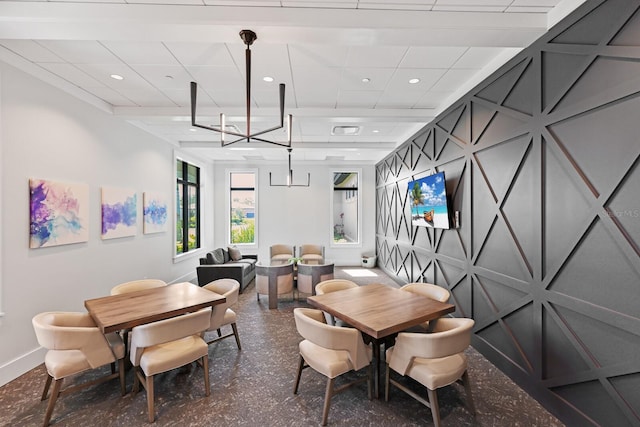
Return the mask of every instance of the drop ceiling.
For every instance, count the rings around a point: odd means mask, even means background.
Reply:
[[[245,46],[237,33],[244,28],[256,31],[258,38],[252,45],[252,132],[271,127],[278,123],[278,83],[286,83],[285,113],[293,115],[293,161],[322,162],[376,163],[398,145],[406,140],[457,99],[578,6],[582,0],[336,0],[332,1],[206,0],[107,0],[70,2],[42,1],[0,1],[0,59],[48,82],[200,158],[225,164],[250,160],[284,161],[288,153],[283,147],[238,143],[229,148],[220,148],[220,134],[190,127],[189,82],[198,82],[198,122],[218,126],[220,113],[225,113],[228,124],[245,130]],[[268,140],[286,141],[284,129],[265,135]],[[121,75],[122,81],[110,76]]]

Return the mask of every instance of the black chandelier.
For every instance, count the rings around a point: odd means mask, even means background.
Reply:
[[[246,45],[245,57],[246,63],[246,133],[241,133],[227,130],[225,124],[225,117],[223,113],[220,114],[220,125],[217,127],[209,126],[196,123],[196,114],[197,82],[191,82],[191,122],[194,127],[205,129],[220,133],[221,137],[221,146],[224,147],[241,141],[252,142],[262,142],[291,148],[292,119],[292,115],[287,115],[287,143],[267,140],[258,136],[283,128],[285,123],[284,116],[285,92],[285,83],[279,83],[280,125],[251,134],[251,53],[250,46],[257,38],[256,33],[250,30],[243,30],[238,33]],[[238,138],[231,141],[225,141],[225,135],[230,135]]]
[[[272,186],[300,187],[310,187],[310,173],[307,173],[307,180],[306,184],[293,184],[293,170],[291,166],[291,156],[292,148],[287,148],[288,154],[288,168],[289,166],[286,184],[272,184],[272,176],[270,171],[269,176],[269,185]]]

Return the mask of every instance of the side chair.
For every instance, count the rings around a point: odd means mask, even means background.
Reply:
[[[294,394],[297,394],[303,369],[309,367],[328,378],[327,379],[321,425],[326,426],[332,397],[350,387],[365,381],[367,381],[368,397],[371,401],[372,395],[373,365],[371,364],[372,356],[372,349],[364,343],[361,333],[356,329],[326,325],[322,311],[308,308],[294,308],[294,316],[297,329],[304,340],[299,343],[299,351],[300,357],[294,389]],[[336,378],[350,371],[357,371],[368,367],[367,375],[334,388]]]
[[[38,343],[47,350],[44,363],[48,374],[41,400],[46,400],[52,381],[53,384],[43,423],[44,427],[48,426],[58,397],[68,393],[116,378],[120,379],[121,394],[126,395],[124,362],[125,348],[121,337],[115,333],[104,335],[96,325],[89,314],[77,312],[44,312],[33,317],[32,322]],[[111,370],[110,374],[82,383],[78,383],[62,389],[63,379],[96,368],[111,364]],[[115,369],[115,362],[119,363],[117,373]]]
[[[391,384],[431,409],[435,427],[440,427],[441,423],[437,393],[437,389],[451,384],[457,381],[461,382],[465,388],[467,405],[470,412],[475,418],[475,409],[472,398],[467,370],[467,361],[464,352],[470,345],[471,333],[474,321],[467,318],[443,318],[438,320],[433,332],[428,334],[402,332],[398,334],[395,345],[386,351],[386,369],[385,400],[389,400],[389,389]],[[390,377],[391,369],[401,375],[410,377],[427,388],[427,399],[420,396],[412,390]]]
[[[208,358],[208,346],[201,336],[210,324],[211,308],[207,308],[198,311],[134,327],[131,333],[131,346],[130,359],[134,368],[134,376],[133,395],[137,394],[140,383],[146,388],[149,423],[155,422],[154,403],[154,379],[155,375],[189,364],[195,361],[199,361],[203,368],[205,391],[206,396],[210,396],[210,388]]]
[[[238,281],[234,279],[218,279],[207,284],[202,288],[221,295],[226,298],[226,302],[222,304],[218,304],[212,307],[211,320],[207,331],[217,331],[217,337],[207,341],[208,345],[229,337],[235,336],[236,343],[239,350],[241,350],[241,346],[236,322],[237,318],[236,313],[229,307],[235,304],[238,300],[240,285]],[[232,328],[232,332],[224,335],[221,332],[221,328],[229,324]]]

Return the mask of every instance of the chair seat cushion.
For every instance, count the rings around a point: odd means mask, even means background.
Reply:
[[[303,340],[299,345],[299,349],[300,353],[309,366],[318,372],[330,378],[334,378],[353,369],[353,366],[349,358],[349,352],[342,350],[334,350],[321,347],[307,340]]]
[[[46,353],[45,360],[45,364],[48,374],[55,379],[63,378],[91,369],[91,366],[81,350],[50,350]]]
[[[272,262],[273,261],[281,261],[285,262],[292,258],[294,256],[290,254],[278,254],[271,257]]]
[[[467,361],[464,353],[459,353],[454,355],[436,359],[432,359],[414,358],[408,371],[407,375],[419,382],[423,385],[432,390],[451,384],[460,378],[467,368]],[[386,356],[389,361],[393,350],[393,347],[388,350]]]
[[[182,366],[192,362],[208,354],[208,347],[204,340],[198,335],[194,335],[166,343],[156,345],[145,349],[140,360],[140,365],[146,376],[150,376]]]
[[[319,261],[319,262],[323,260],[323,256],[319,254],[306,254],[301,257],[304,261]]]

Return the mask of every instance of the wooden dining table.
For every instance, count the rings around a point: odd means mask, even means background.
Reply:
[[[226,302],[226,297],[210,291],[188,282],[183,282],[166,286],[86,300],[84,304],[87,310],[103,333],[125,330],[144,324],[173,317]]]
[[[454,305],[437,301],[424,296],[382,284],[371,284],[344,290],[308,297],[307,301],[310,305],[326,312],[354,327],[370,338],[373,343],[373,350],[375,361],[375,396],[379,397],[380,363],[381,359],[380,346],[391,339],[398,333],[412,327],[428,321],[432,321],[455,311]]]

